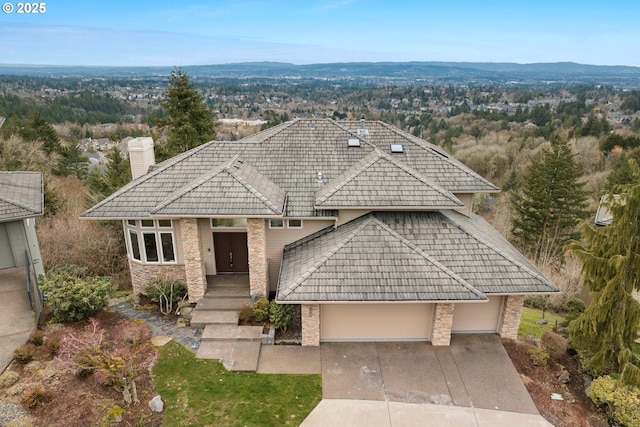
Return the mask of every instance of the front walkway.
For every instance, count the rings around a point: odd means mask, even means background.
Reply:
[[[10,269],[0,270],[0,301],[4,301],[0,313],[0,374],[4,371],[13,358],[13,353],[15,349],[26,342],[30,334],[35,330],[36,324],[35,313],[31,309],[26,288],[26,271],[24,267]]]

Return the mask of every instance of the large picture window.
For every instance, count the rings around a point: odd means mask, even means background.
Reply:
[[[148,263],[176,263],[177,259],[173,229],[173,225],[171,220],[144,220],[140,221],[132,220],[126,220],[128,247],[130,257],[135,260]]]

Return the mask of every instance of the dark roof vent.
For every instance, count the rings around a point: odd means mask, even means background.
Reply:
[[[391,144],[390,147],[390,152],[393,153],[402,153],[404,152],[404,148],[402,144]]]
[[[348,147],[360,147],[360,140],[355,138],[352,138],[348,139]]]

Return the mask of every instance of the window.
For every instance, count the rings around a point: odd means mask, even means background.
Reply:
[[[212,227],[217,227],[238,228],[247,228],[247,222],[246,218],[215,218],[211,220]]]
[[[271,219],[269,222],[269,227],[272,228],[283,228],[284,226],[284,220],[280,219]]]
[[[133,230],[129,230],[129,236],[131,251],[131,256],[135,259],[139,261],[141,260],[141,256],[137,232]]]
[[[144,246],[146,257],[146,262],[159,262],[158,250],[157,246],[156,237],[156,233],[143,233],[143,238]]]
[[[302,228],[302,220],[300,219],[292,219],[288,220],[288,228]]]
[[[160,234],[160,238],[162,250],[163,258],[163,262],[171,263],[176,261],[175,256],[175,251],[173,245],[173,233],[164,232]]]
[[[177,259],[174,235],[172,231],[173,225],[171,220],[142,220],[140,221],[128,220],[126,222],[128,232],[124,233],[127,237],[129,254],[133,260],[151,263],[176,263]]]

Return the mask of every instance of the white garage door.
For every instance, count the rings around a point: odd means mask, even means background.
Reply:
[[[503,302],[503,296],[492,296],[487,303],[463,303],[455,305],[452,332],[457,333],[495,333],[498,329]]]
[[[424,304],[345,304],[321,305],[320,318],[320,329],[321,341],[403,341],[413,340],[426,341],[430,340],[433,317],[433,304],[422,303]]]

